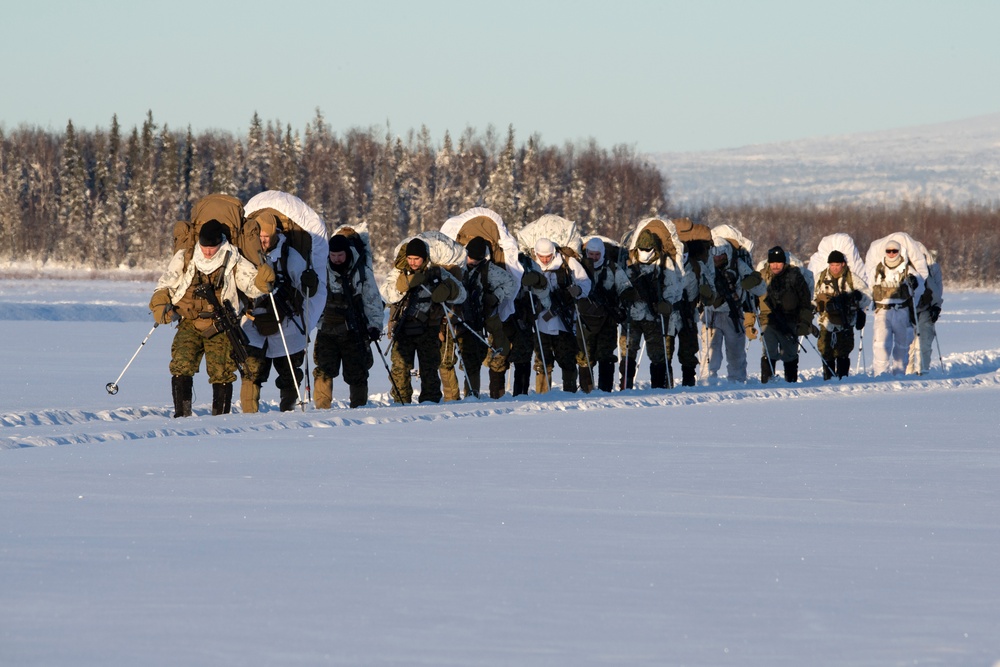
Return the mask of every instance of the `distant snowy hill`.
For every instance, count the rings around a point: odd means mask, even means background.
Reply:
[[[670,180],[671,201],[681,208],[713,203],[766,202],[873,203],[923,200],[958,205],[974,202],[986,204],[1000,200],[1000,113],[951,122],[878,132],[823,137],[699,153],[662,153],[648,155]]]

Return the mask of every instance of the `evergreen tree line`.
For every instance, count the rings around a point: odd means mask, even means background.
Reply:
[[[316,210],[331,228],[367,222],[376,258],[386,259],[403,237],[439,228],[447,218],[479,205],[499,212],[512,232],[548,212],[577,221],[582,231],[619,238],[628,223],[667,208],[663,174],[625,145],[603,150],[595,142],[558,148],[543,145],[536,135],[516,146],[513,126],[503,142],[491,126],[483,135],[469,128],[455,141],[446,133],[440,146],[433,146],[428,128],[396,138],[386,129],[353,129],[338,137],[319,111],[302,133],[275,121],[264,123],[256,113],[244,138],[221,132],[177,132],[155,123],[151,111],[142,126],[125,133],[114,116],[109,130],[81,131],[70,120],[63,135],[26,127],[0,134],[0,259],[92,268],[160,267],[170,255],[174,222],[188,219],[193,203],[209,193],[226,193],[245,201],[261,191],[275,189],[295,194]]]
[[[639,220],[650,215],[683,215],[709,226],[730,223],[755,242],[757,260],[769,247],[779,244],[806,262],[823,236],[836,232],[850,233],[863,256],[872,240],[903,230],[938,253],[945,277],[950,282],[982,286],[995,285],[1000,265],[1000,211],[995,204],[955,206],[921,203],[876,206],[810,205],[779,203],[705,206],[687,211],[670,211],[666,178],[626,145],[604,150],[594,142],[560,147],[544,146],[536,135],[517,146],[512,126],[503,141],[491,126],[484,134],[467,127],[456,143],[447,132],[440,146],[434,146],[426,127],[398,138],[386,128],[352,129],[338,137],[319,112],[301,133],[276,121],[263,122],[255,113],[245,138],[222,132],[177,132],[155,123],[151,111],[142,126],[125,133],[113,117],[110,128],[79,132],[70,121],[62,135],[27,126],[0,133],[0,260],[102,269],[119,267],[160,268],[171,253],[173,222],[188,218],[194,202],[210,193],[228,193],[245,201],[261,191],[275,189],[295,194],[315,209],[332,228],[367,222],[377,259],[385,261],[403,237],[440,228],[446,218],[478,205],[500,212],[512,232],[548,212],[577,221],[581,232],[618,239]]]

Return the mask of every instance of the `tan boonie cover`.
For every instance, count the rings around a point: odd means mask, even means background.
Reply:
[[[487,216],[477,216],[465,222],[456,236],[456,241],[464,246],[475,237],[481,237],[489,242],[491,261],[502,268],[506,268],[505,256],[504,251],[500,243],[501,239],[499,230],[495,221]]]

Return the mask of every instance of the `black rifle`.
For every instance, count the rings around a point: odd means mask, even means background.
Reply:
[[[230,355],[243,375],[247,374],[246,363],[249,357],[248,349],[249,340],[246,334],[242,329],[236,312],[232,304],[228,299],[220,303],[212,283],[203,283],[194,289],[195,295],[206,300],[212,308],[212,313],[208,315],[213,321],[214,327],[218,332],[225,333],[230,343]],[[205,313],[200,317],[206,317]]]
[[[742,314],[743,310],[741,303],[736,297],[737,291],[737,276],[736,272],[729,269],[716,270],[715,283],[716,289],[724,299],[729,308],[729,315],[737,332],[743,328]]]

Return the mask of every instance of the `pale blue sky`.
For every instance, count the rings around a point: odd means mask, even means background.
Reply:
[[[536,132],[548,146],[592,137],[605,147],[624,142],[643,152],[702,150],[935,123],[1000,112],[1000,3],[986,0],[688,1],[565,1],[426,2],[297,0],[172,2],[23,0],[3,3],[4,34],[0,42],[0,125],[8,130],[23,123],[61,131],[69,118],[80,128],[107,127],[114,112],[126,129],[141,124],[149,108],[158,124],[244,133],[254,112],[302,131],[319,106],[335,132],[388,123],[397,135],[426,124],[437,143],[448,129],[456,139],[468,125],[482,131],[491,123],[503,134],[512,122],[520,142]]]

